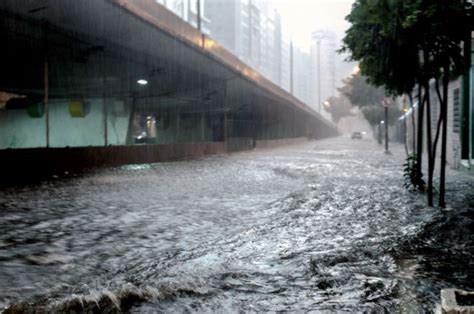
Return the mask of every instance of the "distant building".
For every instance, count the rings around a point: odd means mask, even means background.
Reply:
[[[338,46],[338,41],[335,33],[327,30],[314,31],[312,35],[311,55],[312,65],[311,64],[312,71],[312,102],[316,110],[318,110],[324,101],[329,98],[336,95],[336,62]]]
[[[261,73],[266,77],[276,84],[281,86],[282,76],[282,44],[282,34],[281,19],[277,12],[266,1],[252,0],[237,0],[233,1],[225,0],[204,0],[205,11],[210,21],[210,36],[230,50],[243,61]]]
[[[293,94],[298,98],[307,104],[311,104],[312,100],[312,76],[311,61],[311,57],[310,53],[303,51],[294,46],[293,51]]]
[[[201,32],[209,36],[210,31],[209,27],[210,21],[206,13],[204,4],[206,0],[201,0],[199,3],[198,0],[154,0],[158,3],[163,5],[178,16],[192,25],[198,29],[198,3],[200,4],[201,26]]]
[[[290,53],[291,41],[290,36],[286,33],[282,32],[280,48],[281,53],[280,58],[280,79],[279,83],[280,87],[287,91],[290,91],[291,80],[290,69],[291,66],[290,61]]]
[[[241,60],[259,72],[268,79],[288,92],[291,90],[292,71],[293,71],[293,94],[301,100],[309,104],[312,100],[311,58],[309,54],[301,52],[296,46],[293,50],[293,69],[291,72],[291,40],[289,35],[283,30],[281,18],[277,11],[266,0],[200,0],[201,6],[201,20],[203,32],[211,37],[228,49]],[[197,27],[197,0],[156,0],[187,22]]]

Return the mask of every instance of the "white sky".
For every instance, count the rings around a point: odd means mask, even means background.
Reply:
[[[343,38],[345,30],[349,27],[349,23],[343,18],[350,13],[353,0],[268,0],[271,1],[282,17],[285,29],[291,34],[294,44],[308,51],[310,45],[311,31],[322,29],[327,29],[335,31],[339,39]]]

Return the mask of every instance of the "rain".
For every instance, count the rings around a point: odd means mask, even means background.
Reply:
[[[0,313],[71,313],[346,312],[459,313],[474,310],[474,164],[472,39],[474,6],[469,2],[386,0],[84,0],[3,0],[0,4],[0,198]],[[459,25],[444,27],[449,19],[460,20]]]

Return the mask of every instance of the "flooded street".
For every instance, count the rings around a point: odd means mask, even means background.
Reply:
[[[124,166],[22,187],[3,188],[0,193],[0,310],[13,304],[31,310],[62,311],[66,310],[113,311],[120,306],[123,311],[152,312],[322,311],[413,312],[430,311],[436,308],[440,288],[456,286],[474,290],[474,183],[471,176],[448,172],[447,199],[453,210],[447,211],[426,207],[424,195],[409,193],[403,187],[402,166],[404,157],[403,146],[394,146],[392,155],[384,155],[382,147],[370,140],[353,140],[342,138],[308,142],[271,150],[257,150],[225,156],[215,156],[190,161]]]

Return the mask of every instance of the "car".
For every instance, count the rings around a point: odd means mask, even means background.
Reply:
[[[362,139],[362,132],[353,132],[351,136],[351,139]]]
[[[146,132],[144,131],[134,137],[135,143],[136,144],[143,144],[147,142],[148,136]]]

